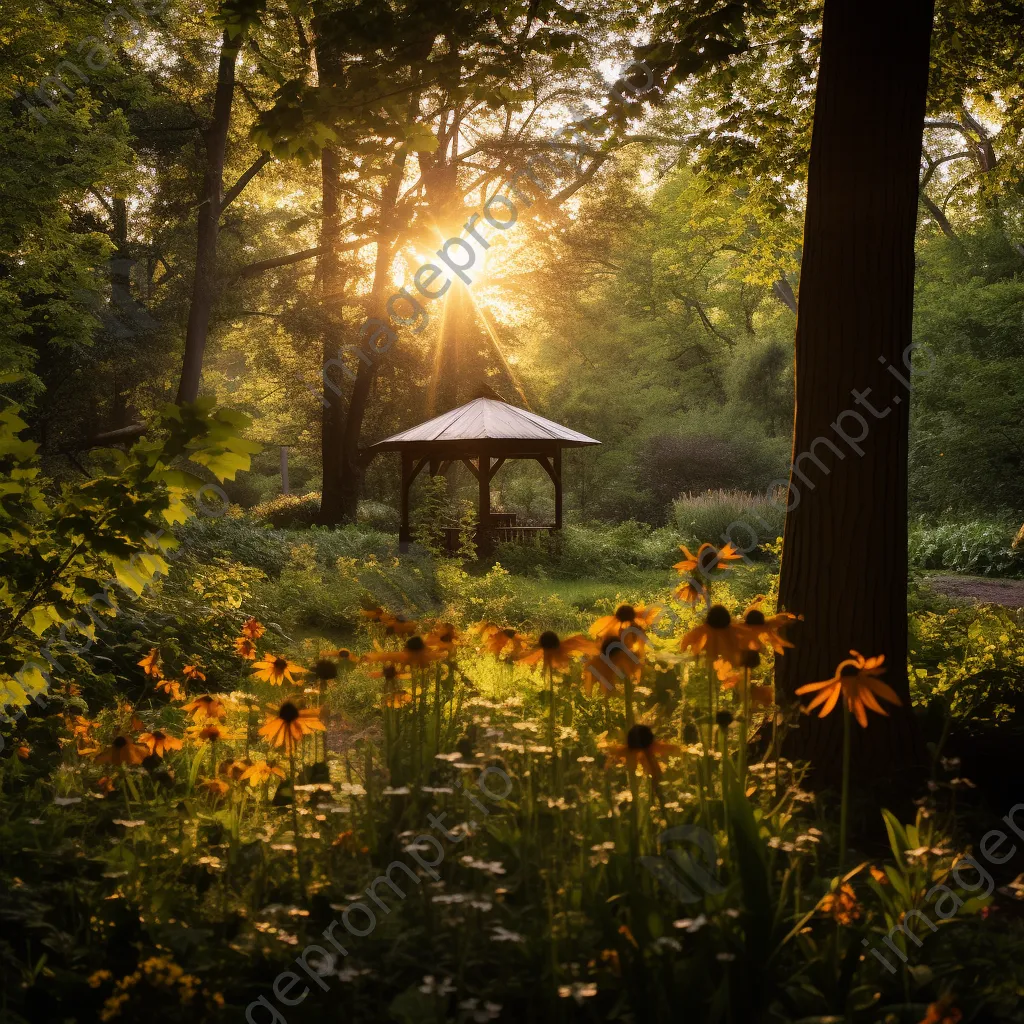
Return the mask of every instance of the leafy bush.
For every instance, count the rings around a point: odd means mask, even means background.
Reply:
[[[277,527],[311,526],[317,522],[320,506],[320,492],[315,491],[302,495],[279,495],[252,508],[250,513],[256,521]]]
[[[758,557],[758,550],[750,550],[755,539],[758,547],[773,542],[783,534],[785,519],[785,500],[773,501],[770,494],[720,489],[682,495],[673,502],[673,524],[685,543],[699,544],[707,541],[720,546],[730,539],[734,545],[754,558]]]
[[[638,475],[639,486],[649,491],[657,508],[668,509],[680,492],[700,493],[705,491],[740,488],[756,490],[785,475],[789,445],[788,439],[766,437],[762,434],[738,430],[735,424],[729,424],[722,429],[690,434],[665,434],[654,437],[647,446]]]
[[[400,514],[395,508],[382,502],[366,500],[359,502],[358,507],[357,521],[360,525],[367,526],[375,530],[397,533],[400,525]]]
[[[1011,549],[1015,527],[1005,523],[977,520],[958,522],[928,523],[922,519],[911,524],[909,539],[909,555],[911,565],[921,569],[944,570],[975,575],[1024,577],[1024,551]]]
[[[613,527],[594,524],[586,526],[566,525],[561,532],[540,537],[532,543],[519,542],[498,544],[496,558],[516,574],[564,578],[622,579],[638,573],[664,569],[675,561],[679,541],[674,531],[669,529],[656,530],[645,524],[630,520]]]

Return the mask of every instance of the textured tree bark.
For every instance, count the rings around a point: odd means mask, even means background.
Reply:
[[[198,212],[196,265],[187,327],[182,370],[177,397],[177,403],[194,401],[198,396],[210,317],[215,293],[216,251],[223,194],[223,175],[227,140],[235,82],[235,71],[241,38],[230,39],[226,31],[222,39],[217,82],[211,121],[205,134],[206,149],[203,188]]]
[[[330,353],[325,339],[324,402],[326,406],[324,412],[323,485],[319,518],[322,523],[332,525],[355,522],[365,469],[359,450],[360,436],[367,406],[382,355],[364,336],[356,336],[351,343],[363,353],[355,361],[356,369],[347,405],[343,405],[340,387],[330,384],[326,367],[328,358],[337,358],[339,344]],[[396,221],[396,204],[408,154],[403,150],[395,155],[382,188],[375,267],[367,308],[368,316],[386,323],[390,320],[387,308],[388,289],[393,286],[391,280],[391,265],[394,255],[394,240],[398,232]]]
[[[854,726],[854,778],[863,783],[894,777],[917,761],[918,747],[910,711],[907,672],[907,472],[915,229],[933,6],[931,0],[826,0],[811,149],[796,338],[796,408],[793,457],[780,586],[780,605],[806,617],[795,636],[796,648],[777,660],[779,691],[789,696],[802,683],[829,678],[850,649],[886,656],[887,680],[904,702],[887,718],[873,714],[867,730]],[[816,784],[834,782],[841,766],[842,716],[839,710],[825,719],[803,718],[786,753],[811,760]]]

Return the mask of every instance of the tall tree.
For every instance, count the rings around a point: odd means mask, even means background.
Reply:
[[[911,0],[895,6],[880,0],[826,0],[810,157],[796,341],[796,420],[780,589],[780,604],[806,617],[796,648],[779,661],[778,678],[785,693],[808,681],[826,679],[851,649],[886,656],[887,680],[904,702],[889,718],[875,717],[869,730],[857,729],[854,756],[860,778],[890,776],[911,763],[916,749],[907,678],[907,467],[915,228],[933,9],[932,0]],[[809,758],[824,779],[834,777],[841,745],[841,715],[807,719],[796,733],[792,753]]]

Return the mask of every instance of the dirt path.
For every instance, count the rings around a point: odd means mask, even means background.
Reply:
[[[973,599],[982,603],[997,604],[1013,608],[1024,608],[1024,580],[1001,580],[971,576],[956,576],[936,574],[927,576],[924,582],[935,591],[956,600]]]

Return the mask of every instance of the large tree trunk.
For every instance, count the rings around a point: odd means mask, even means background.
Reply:
[[[346,504],[337,467],[341,466],[345,411],[339,395],[343,384],[340,374],[330,361],[338,356],[339,340],[344,330],[342,314],[344,284],[337,244],[340,238],[341,211],[340,194],[340,169],[337,151],[332,147],[326,147],[321,156],[323,208],[320,245],[323,250],[318,266],[326,321],[323,336],[323,366],[324,382],[321,431],[322,482],[320,520],[331,525],[343,521]],[[332,381],[337,391],[330,387]]]
[[[359,348],[364,355],[352,358],[357,368],[346,408],[343,404],[339,388],[324,374],[324,402],[332,407],[324,410],[323,483],[319,518],[322,523],[332,525],[355,521],[365,470],[360,454],[359,445],[365,412],[381,358],[386,358],[386,354],[379,354],[367,338],[356,335],[350,344]],[[404,173],[407,154],[402,151],[395,155],[382,189],[374,273],[367,309],[368,316],[388,323],[389,317],[386,305],[390,290],[394,288],[391,278],[391,266],[395,251],[394,242],[399,226],[396,222],[396,204]],[[336,343],[331,351],[325,341],[325,358],[336,358],[341,345]]]
[[[222,40],[212,118],[205,134],[206,149],[203,186],[198,213],[196,266],[188,321],[182,370],[177,397],[177,403],[194,401],[198,396],[210,317],[215,293],[216,252],[223,193],[223,176],[226,147],[235,83],[235,69],[242,37],[238,34],[232,40],[225,30]]]
[[[826,0],[811,149],[796,341],[796,413],[790,494],[782,562],[780,605],[806,616],[794,649],[778,660],[780,692],[790,695],[799,684],[828,678],[852,647],[866,655],[885,654],[888,680],[904,702],[888,719],[874,714],[866,731],[854,726],[854,779],[890,779],[913,763],[917,752],[907,681],[907,485],[909,378],[918,182],[933,13],[932,0]],[[818,783],[835,781],[841,757],[842,713],[838,711],[825,719],[803,718],[787,753],[811,760]]]

